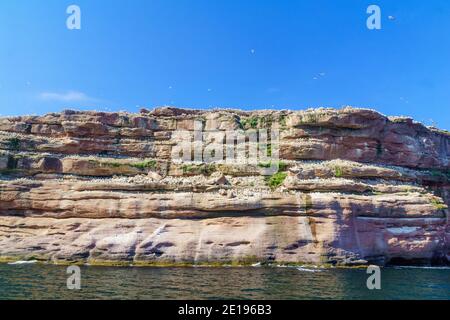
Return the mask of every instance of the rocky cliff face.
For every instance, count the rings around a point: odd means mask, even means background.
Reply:
[[[371,110],[347,108],[339,110],[321,109],[302,111],[254,111],[221,110],[207,111],[159,108],[152,111],[142,110],[140,114],[66,111],[39,116],[0,118],[0,259],[4,261],[33,259],[57,263],[127,264],[141,265],[202,264],[295,263],[350,265],[372,263],[450,263],[450,230],[448,206],[450,202],[450,133],[426,127],[407,118],[388,118]],[[200,162],[173,161],[173,150],[180,137],[174,134],[180,130],[193,131],[199,121],[204,132],[266,128],[280,131],[278,172],[266,177],[260,173],[269,164],[222,161]]]

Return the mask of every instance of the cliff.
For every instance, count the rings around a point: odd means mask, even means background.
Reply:
[[[388,118],[372,110],[348,108],[293,111],[188,110],[165,107],[151,111],[143,110],[139,114],[67,111],[38,116],[0,118],[0,260],[6,261],[34,259],[54,263],[161,265],[283,263],[352,265],[372,263],[383,265],[389,263],[450,263],[450,230],[448,206],[450,202],[450,136],[448,132],[426,127],[407,118]],[[261,171],[273,163],[236,161],[195,162],[175,160],[173,156],[182,132],[193,132],[199,122],[204,133],[268,128],[279,133],[278,172],[264,176]],[[266,154],[273,153],[270,143]]]

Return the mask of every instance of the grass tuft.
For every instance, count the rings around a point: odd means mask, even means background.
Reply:
[[[278,161],[278,172],[283,172],[287,170],[288,166],[289,165],[282,161]],[[270,168],[272,166],[272,162],[270,161],[268,162],[262,162],[258,163],[258,167],[265,168]]]
[[[343,171],[342,167],[338,166],[335,166],[335,177],[338,178],[342,177],[343,175]]]
[[[265,178],[265,180],[267,184],[271,189],[275,189],[282,185],[287,176],[287,173],[285,172],[278,172],[270,176]]]
[[[149,168],[153,169],[156,168],[157,162],[158,161],[152,160],[148,160],[146,161],[145,161],[129,164],[133,167],[143,170]]]
[[[431,204],[438,210],[443,210],[448,209],[447,205],[446,205],[437,199],[436,198],[432,198],[434,199],[431,199]]]

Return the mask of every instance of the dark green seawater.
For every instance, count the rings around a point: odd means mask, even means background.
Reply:
[[[246,268],[128,268],[106,267],[81,267],[81,290],[68,290],[66,286],[67,276],[65,267],[30,264],[26,265],[14,265],[0,264],[0,299],[446,299],[450,299],[450,268],[383,268],[381,272],[381,290],[368,290],[366,286],[367,275],[364,269],[329,269],[316,272],[300,270],[293,268],[260,267]]]

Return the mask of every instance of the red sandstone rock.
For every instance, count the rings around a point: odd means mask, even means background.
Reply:
[[[450,202],[449,174],[450,136],[404,118],[388,118],[372,110],[346,108],[341,110],[321,109],[294,112],[288,111],[186,110],[164,106],[153,111],[143,110],[139,114],[67,111],[39,116],[0,118],[0,259],[24,259],[32,257],[45,261],[118,262],[148,264],[167,263],[266,262],[327,263],[349,265],[371,262],[381,264],[402,260],[422,263],[450,261],[450,231],[448,206]],[[265,128],[280,129],[280,156],[287,178],[278,185],[270,185],[270,177],[262,177],[259,164],[223,163],[196,164],[172,162],[172,148],[178,142],[174,130],[194,130],[196,120],[207,131]]]

